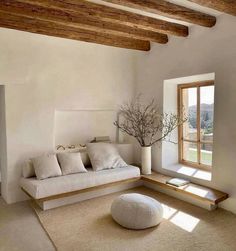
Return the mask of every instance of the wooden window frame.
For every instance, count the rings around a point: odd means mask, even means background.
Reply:
[[[201,140],[200,130],[200,87],[209,86],[214,86],[214,81],[202,81],[200,82],[189,83],[183,84],[179,84],[178,87],[177,97],[178,103],[178,113],[180,117],[183,117],[183,113],[182,90],[184,89],[193,88],[197,88],[197,140],[193,140],[185,139],[183,137],[183,125],[178,126],[178,143],[179,159],[179,163],[188,166],[205,170],[211,170],[212,166],[203,164],[201,162],[201,145],[204,144],[212,144],[213,146],[213,141],[207,141]],[[184,161],[183,154],[183,148],[184,142],[196,143],[197,145],[197,152],[198,162],[193,162],[185,160]]]

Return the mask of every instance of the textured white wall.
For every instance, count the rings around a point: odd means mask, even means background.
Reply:
[[[163,102],[163,80],[206,73],[215,72],[216,76],[215,118],[213,174],[212,181],[209,185],[230,193],[230,198],[222,206],[236,212],[235,154],[236,130],[236,115],[235,111],[236,103],[236,63],[236,45],[236,18],[225,15],[221,15],[218,19],[217,25],[211,29],[195,26],[191,28],[189,38],[171,38],[167,45],[152,44],[152,51],[145,53],[55,38],[8,30],[0,29],[0,84],[5,84],[7,136],[7,166],[3,179],[7,182],[3,196],[9,202],[14,202],[24,198],[18,186],[21,169],[20,164],[24,159],[53,149],[53,131],[54,113],[56,109],[115,109],[117,104],[131,97],[134,92],[142,92],[148,96],[158,98],[160,106]],[[161,148],[153,148],[153,168],[161,171]],[[134,59],[135,55],[136,67],[133,67]]]
[[[117,117],[117,110],[75,110],[71,111],[65,110],[55,111],[54,128],[55,146],[60,145],[72,145],[85,144],[93,140],[95,136],[109,136],[112,141],[114,142],[119,139],[116,138],[117,133],[117,129],[113,124]]]
[[[144,52],[135,52],[130,50],[115,48],[69,40],[38,35],[23,32],[4,29],[0,29],[0,84],[5,84],[6,113],[7,135],[7,156],[8,163],[6,171],[6,177],[2,177],[7,183],[6,189],[3,195],[7,202],[11,203],[25,198],[19,188],[18,182],[21,174],[21,165],[22,161],[28,158],[42,153],[43,152],[53,150],[54,138],[53,132],[54,126],[54,116],[55,110],[112,109],[117,109],[117,105],[130,98],[134,91],[134,54]],[[103,126],[103,121],[98,121],[97,126]]]
[[[214,151],[213,162],[212,181],[207,183],[207,185],[215,187],[229,193],[231,197],[223,203],[222,206],[232,211],[236,212],[236,196],[235,167],[236,159],[235,155],[236,149],[236,115],[235,111],[236,103],[236,39],[236,18],[228,15],[223,15],[218,18],[217,25],[211,29],[203,28],[195,26],[191,28],[189,38],[176,38],[172,40],[166,45],[152,45],[152,49],[150,53],[143,55],[138,55],[137,59],[136,80],[136,93],[142,92],[148,97],[156,97],[159,101],[161,107],[163,103],[163,80],[207,73],[215,72],[215,116],[214,139]],[[157,147],[153,149],[153,169],[163,172],[161,164],[162,162],[161,149]]]

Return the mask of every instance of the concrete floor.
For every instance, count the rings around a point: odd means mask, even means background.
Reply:
[[[44,230],[41,226],[34,212],[27,201],[9,205],[6,204],[0,196],[0,251],[54,251],[55,249]]]

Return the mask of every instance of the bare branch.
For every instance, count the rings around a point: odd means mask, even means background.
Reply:
[[[180,125],[187,121],[187,117],[185,116],[181,117],[176,114],[172,113],[161,113],[156,104],[155,100],[153,99],[147,104],[141,103],[141,95],[138,95],[135,99],[128,103],[120,107],[120,114],[122,117],[122,122],[115,121],[113,124],[123,132],[131,136],[135,137],[141,146],[150,146],[158,142],[166,139],[168,135]],[[168,142],[172,142],[169,138]],[[158,135],[162,135],[158,137]]]

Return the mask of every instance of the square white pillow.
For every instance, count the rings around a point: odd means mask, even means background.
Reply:
[[[58,153],[57,156],[61,169],[62,173],[62,175],[72,174],[81,172],[82,173],[87,172],[82,161],[80,153],[71,153],[67,152],[69,153]]]
[[[33,164],[31,160],[28,160],[24,162],[22,172],[23,177],[26,178],[34,177],[36,176]]]
[[[87,151],[94,171],[97,171],[105,169],[109,169],[126,167],[127,165],[124,160],[123,160],[119,154],[118,150],[114,144],[108,143],[90,143],[88,144],[87,145]]]
[[[54,154],[65,153],[77,153],[79,152],[83,163],[85,167],[90,166],[91,166],[90,160],[87,152],[86,148],[80,149],[76,149],[76,148],[74,149],[68,149],[61,151],[55,151]]]
[[[48,178],[52,177],[61,176],[62,174],[60,167],[57,160],[56,155],[48,154],[49,155],[45,155],[34,158],[31,159],[33,164],[37,179],[39,179],[39,180]]]

